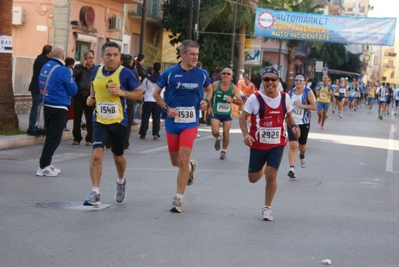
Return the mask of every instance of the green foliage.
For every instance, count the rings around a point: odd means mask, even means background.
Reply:
[[[361,66],[362,68],[362,63],[359,58],[359,56],[348,51],[347,54],[348,61],[343,64],[338,66],[339,71],[340,70],[354,72],[360,72]]]

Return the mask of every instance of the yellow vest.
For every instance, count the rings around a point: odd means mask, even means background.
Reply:
[[[330,102],[330,97],[328,88],[330,87],[328,85],[326,86],[321,85],[321,88],[319,89],[318,94],[317,101],[326,103],[329,102]]]
[[[95,94],[96,106],[95,113],[96,111],[96,121],[100,123],[108,125],[115,123],[119,123],[123,120],[124,116],[123,104],[122,104],[120,96],[114,95],[109,94],[107,90],[109,84],[114,84],[119,87],[121,86],[119,78],[120,73],[124,66],[119,66],[117,70],[113,74],[109,76],[103,76],[103,70],[104,66],[100,66],[97,71],[96,75],[93,81],[93,86]]]

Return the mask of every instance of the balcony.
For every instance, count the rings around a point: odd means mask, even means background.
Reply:
[[[149,1],[150,3],[147,2],[147,18],[146,22],[154,25],[161,26],[162,21],[161,2],[162,1],[152,0],[154,1]],[[130,19],[141,20],[142,14],[142,5],[140,4],[138,5],[127,5],[127,13]]]

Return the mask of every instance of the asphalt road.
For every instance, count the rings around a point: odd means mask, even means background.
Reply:
[[[342,119],[330,113],[324,130],[320,130],[313,115],[307,153],[308,167],[303,169],[296,163],[297,179],[288,179],[288,146],[285,151],[278,176],[278,188],[273,204],[274,222],[260,221],[260,215],[264,197],[264,178],[255,184],[248,183],[247,172],[249,149],[243,144],[237,118],[233,123],[226,161],[219,160],[219,153],[213,149],[214,140],[207,125],[201,125],[192,155],[198,162],[195,184],[187,188],[183,201],[183,212],[179,214],[168,212],[175,192],[177,169],[171,166],[163,132],[160,140],[139,140],[137,132],[133,132],[131,138],[131,151],[126,152],[127,164],[127,197],[121,205],[114,202],[116,172],[110,150],[105,153],[101,186],[102,203],[110,205],[95,209],[85,208],[81,205],[91,190],[89,174],[91,148],[83,146],[73,147],[70,140],[62,142],[53,159],[53,164],[63,171],[57,178],[35,177],[42,144],[0,151],[0,267],[33,266],[47,267],[96,266],[246,266],[299,267],[322,266],[322,260],[330,259],[333,266],[391,267],[399,265],[399,149],[397,124],[399,118],[387,115],[383,121],[377,120],[376,110],[370,113],[362,106],[357,112],[350,114],[346,111]]]

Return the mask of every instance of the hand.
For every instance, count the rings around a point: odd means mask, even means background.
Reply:
[[[202,111],[206,111],[208,107],[208,103],[204,100],[201,100],[200,104],[200,108]]]
[[[94,105],[95,101],[95,97],[93,96],[89,96],[86,100],[86,102],[87,106],[91,106]]]
[[[120,88],[114,84],[110,84],[107,86],[107,90],[109,94],[114,95],[121,96],[122,92],[122,90],[120,90]]]
[[[174,108],[168,107],[166,112],[168,117],[170,118],[174,118],[178,115],[178,111]]]
[[[244,137],[244,141],[243,139],[245,145],[249,146],[249,147],[253,145],[251,144],[255,141],[253,137],[248,133],[248,135],[247,133]]]
[[[300,128],[298,127],[293,127],[291,128],[293,135],[294,133],[295,138],[299,138],[301,134]]]

